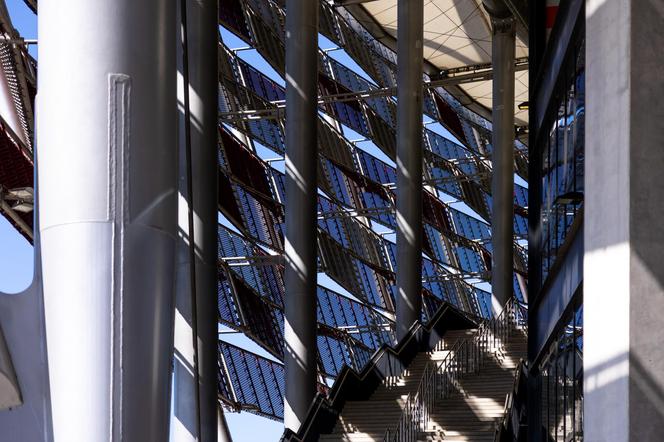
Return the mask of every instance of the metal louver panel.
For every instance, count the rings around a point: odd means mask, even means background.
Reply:
[[[220,399],[232,407],[239,408],[276,420],[283,419],[283,406],[284,376],[283,365],[257,355],[220,340],[219,345],[220,362],[220,374],[219,385]]]

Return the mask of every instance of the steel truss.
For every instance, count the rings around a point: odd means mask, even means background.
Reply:
[[[431,81],[423,83],[423,89],[432,89],[443,86],[455,85],[481,81],[487,81],[493,79],[493,73],[490,63],[485,63],[446,70],[433,77]],[[219,113],[220,120],[225,122],[261,119],[285,119],[285,100],[275,100],[269,102],[276,107],[268,109],[258,109]],[[396,97],[396,87],[388,87],[319,96],[318,105],[364,100],[382,97]],[[515,63],[515,71],[528,70],[528,58],[516,58]]]

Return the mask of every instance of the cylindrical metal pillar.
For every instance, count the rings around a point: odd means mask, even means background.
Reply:
[[[217,295],[218,185],[217,181],[218,163],[218,41],[218,0],[187,0],[187,9],[189,99],[191,131],[191,170],[193,186],[195,274],[196,280],[198,356],[200,392],[200,417],[201,429],[200,442],[215,442],[217,438],[218,313]]]
[[[174,384],[175,394],[174,418],[180,422],[172,436],[173,441],[192,440],[197,436],[201,442],[217,441],[217,345],[218,339],[217,296],[217,207],[218,201],[217,168],[218,22],[218,0],[180,0],[179,17],[182,24],[178,47],[178,106],[180,110],[179,139],[179,220],[176,285],[175,358]],[[196,325],[197,359],[193,357],[192,332]],[[192,371],[197,363],[199,389]],[[192,269],[195,273],[195,284],[191,282]],[[196,308],[196,322],[193,313],[193,303]],[[194,289],[195,300],[191,297]],[[198,398],[199,406],[194,405]]]
[[[317,142],[318,2],[307,0],[287,0],[286,5],[286,202],[286,230],[285,249],[286,257],[285,280],[285,346],[284,357],[286,384],[284,419],[286,428],[297,431],[305,416],[316,391],[317,359],[316,316],[317,288],[317,248],[316,244],[317,222]]]
[[[493,137],[492,170],[493,168],[492,187],[492,301],[494,312],[500,311],[513,292],[513,249],[514,175],[514,140],[515,136],[514,117],[514,91],[515,23],[513,17],[507,16],[507,18],[492,18],[493,35],[492,40],[493,92],[492,129]]]
[[[176,217],[176,161],[175,2],[165,0],[63,1],[43,0],[39,12],[39,54],[40,72],[38,80],[39,198],[42,268],[54,442],[88,442],[93,440],[130,441],[168,440],[169,393],[172,340],[173,284]],[[62,62],[75,54],[75,63]]]
[[[397,196],[396,200],[397,218],[397,255],[396,276],[397,284],[396,317],[397,337],[398,341],[405,335],[414,322],[420,318],[421,304],[422,229],[422,161],[423,39],[423,0],[398,0],[397,63],[397,152],[396,160],[397,172]]]

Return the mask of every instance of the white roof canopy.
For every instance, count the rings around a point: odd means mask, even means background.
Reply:
[[[424,0],[424,58],[431,66],[440,71],[491,62],[491,22],[488,14],[482,6],[482,0]],[[397,31],[397,0],[372,0],[353,5],[347,9],[367,26],[367,14],[375,22],[366,27],[374,33],[378,24],[383,33],[396,39]],[[485,116],[489,114],[492,106],[492,82],[488,80],[457,85],[466,95],[489,112],[480,112]],[[528,101],[528,70],[516,71],[515,82],[515,124],[521,126],[528,125],[528,110],[518,110],[518,104]],[[528,57],[528,47],[517,35],[515,55],[517,59]],[[384,42],[385,36],[375,35]]]

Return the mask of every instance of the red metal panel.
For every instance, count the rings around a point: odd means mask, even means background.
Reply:
[[[34,167],[32,158],[7,134],[7,127],[4,122],[0,122],[0,189],[7,190],[24,187],[34,187]],[[17,213],[21,217],[32,229],[33,225],[33,212],[27,213]],[[31,244],[33,240],[23,231],[16,224],[7,214],[3,214]]]
[[[437,94],[433,94],[443,124],[452,132],[457,139],[467,145],[468,142],[465,137],[461,121],[456,111]]]

